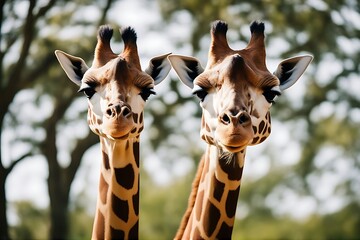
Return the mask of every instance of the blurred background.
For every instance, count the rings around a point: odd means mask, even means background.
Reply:
[[[20,1],[1,1],[0,77],[0,239],[89,239],[95,210],[100,161],[100,149],[97,136],[89,131],[86,119],[87,101],[61,69],[54,55],[56,48],[81,57],[91,65],[98,26],[106,23],[117,29],[123,26],[134,26],[138,35],[138,46],[142,67],[146,67],[150,58],[169,52],[197,57],[206,65],[208,48],[210,43],[210,23],[218,18],[229,23],[228,39],[231,47],[237,49],[245,47],[250,37],[249,24],[255,20],[265,21],[268,69],[273,72],[282,59],[301,54],[314,54],[314,60],[302,78],[281,96],[271,110],[273,123],[271,136],[261,145],[248,148],[234,231],[234,239],[359,239],[360,233],[360,5],[358,0],[278,0],[252,1],[223,0],[211,1],[189,0],[92,0],[63,1],[47,0]],[[192,97],[189,89],[182,85],[172,70],[166,80],[155,88],[157,95],[151,97],[146,106],[145,125],[141,140],[141,176],[140,239],[172,239],[185,209],[196,167],[205,147],[199,136],[200,122],[200,110],[197,99]],[[114,32],[112,46],[114,52],[121,52],[123,47],[118,30]]]

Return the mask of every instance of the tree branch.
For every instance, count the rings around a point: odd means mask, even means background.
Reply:
[[[5,172],[5,176],[7,176],[13,169],[16,165],[24,159],[33,155],[33,154],[30,150],[30,152],[24,154],[14,161],[13,160],[8,168],[6,168]]]
[[[99,142],[99,137],[92,132],[90,130],[89,133],[85,138],[78,140],[77,144],[74,150],[72,151],[71,156],[71,161],[69,165],[66,169],[66,180],[68,184],[71,184],[80,165],[84,154],[89,148]]]
[[[37,19],[45,15],[48,10],[51,9],[56,2],[56,0],[50,0],[47,5],[39,9],[39,10],[35,17]]]
[[[109,10],[111,6],[113,1],[111,0],[107,0],[105,7],[104,7],[102,15],[100,19],[99,18],[98,26],[105,24],[105,20],[106,20],[107,13]]]

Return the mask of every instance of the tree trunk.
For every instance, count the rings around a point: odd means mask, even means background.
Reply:
[[[66,189],[64,178],[63,169],[59,164],[57,158],[56,133],[56,128],[55,119],[60,119],[55,111],[47,126],[47,140],[43,143],[42,147],[42,151],[46,157],[48,161],[49,176],[48,177],[48,189],[50,201],[50,223],[51,223],[49,235],[49,239],[67,239],[68,235],[68,221],[69,223],[68,214],[68,192]]]
[[[49,239],[68,239],[69,227],[69,217],[68,213],[69,201],[69,189],[64,189],[69,187],[67,187],[62,180],[61,174],[55,174],[59,176],[49,176],[48,182],[48,186],[50,201],[50,220],[51,222]]]
[[[7,203],[6,198],[5,186],[6,174],[5,175],[4,170],[2,167],[0,174],[0,238],[1,240],[5,240],[9,239],[8,224],[6,212]]]

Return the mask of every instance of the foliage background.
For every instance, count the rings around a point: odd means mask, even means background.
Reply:
[[[198,0],[74,1],[1,1],[0,110],[1,141],[0,164],[0,238],[27,239],[64,238],[89,240],[97,192],[99,147],[97,138],[88,130],[85,118],[86,98],[76,94],[77,89],[67,78],[58,64],[53,53],[56,48],[91,61],[98,25],[107,23],[114,27],[132,25],[139,35],[138,45],[143,68],[151,57],[168,52],[197,56],[205,65],[210,38],[209,31],[210,22],[217,19],[226,20],[229,25],[228,40],[233,48],[245,47],[250,35],[249,24],[254,20],[262,20],[266,23],[268,67],[273,71],[280,59],[309,52],[315,56],[314,61],[301,80],[283,95],[272,109],[273,133],[265,143],[248,149],[244,178],[238,205],[234,239],[357,239],[360,235],[360,96],[360,6],[357,0],[301,0],[249,1],[223,0],[203,2]],[[200,112],[197,102],[172,72],[166,81],[156,88],[157,96],[151,98],[146,107],[146,130],[142,136],[141,153],[142,162],[141,217],[140,229],[141,239],[172,239],[184,211],[197,163],[205,147],[199,138]],[[123,47],[116,33],[113,45],[116,53]]]

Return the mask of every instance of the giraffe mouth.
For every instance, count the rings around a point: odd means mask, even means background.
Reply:
[[[128,126],[124,126],[124,124],[120,124],[112,123],[104,132],[108,137],[114,140],[124,140],[128,138],[134,129],[135,127],[130,125],[130,123]]]
[[[245,149],[246,147],[246,145],[237,146],[233,146],[225,145],[221,144],[223,149],[227,151],[227,152],[236,153],[241,151]]]
[[[240,134],[231,134],[231,135],[221,141],[219,138],[218,141],[219,145],[223,148],[223,150],[228,152],[235,153],[239,152],[245,149],[249,144],[252,140],[252,138],[249,138]]]
[[[124,140],[128,138],[129,137],[129,133],[127,133],[121,136],[113,136],[111,137],[115,140]]]

